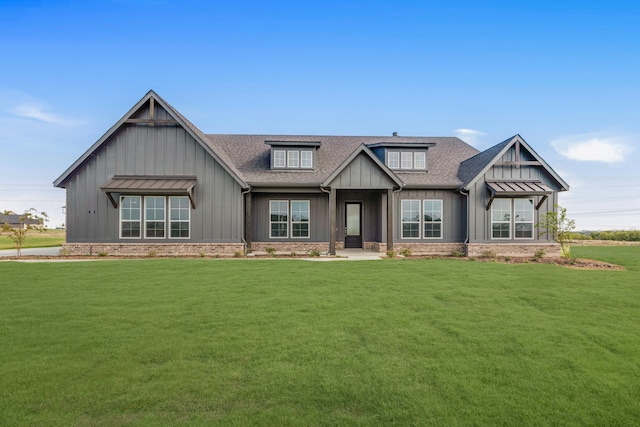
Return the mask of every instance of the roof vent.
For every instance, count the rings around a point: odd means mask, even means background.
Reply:
[[[395,137],[398,136],[398,132],[393,132],[392,135],[393,136]]]

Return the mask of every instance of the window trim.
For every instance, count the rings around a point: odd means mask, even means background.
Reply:
[[[275,200],[269,200],[269,239],[289,239],[289,223],[290,219],[289,206],[289,200],[273,199]],[[286,203],[287,208],[286,215],[287,218],[286,221],[272,221],[273,209],[273,203]],[[272,232],[273,232],[272,224],[281,224],[286,223],[286,236],[273,236]]]
[[[512,240],[512,225],[513,205],[512,200],[514,199],[508,198],[496,198],[493,203],[491,207],[491,218],[490,216],[491,222],[490,231],[492,240]],[[496,205],[496,201],[509,201],[509,221],[500,220],[502,221],[495,221],[493,215],[494,209]],[[493,226],[495,224],[505,224],[505,223],[509,224],[508,230],[510,235],[507,237],[494,237]]]
[[[443,230],[443,222],[444,224],[443,215],[443,208],[444,204],[443,199],[422,199],[422,210],[421,215],[422,223],[421,228],[422,232],[422,236],[424,239],[435,240],[442,240],[444,235]],[[440,221],[433,221],[435,220],[427,221],[425,218],[425,213],[426,209],[425,206],[426,202],[439,202],[440,207],[439,212]],[[426,236],[426,232],[425,227],[426,224],[440,224],[440,233],[439,237],[430,237]]]
[[[143,197],[144,201],[144,217],[143,221],[144,227],[144,239],[152,239],[156,240],[161,239],[165,239],[167,236],[167,200],[166,196],[155,196],[149,195]],[[161,199],[163,202],[162,210],[163,214],[163,221],[158,221],[157,219],[149,220],[147,217],[148,201],[155,198],[156,199]],[[163,229],[163,237],[148,236],[147,224],[151,222],[162,222],[163,224],[162,231]]]
[[[168,225],[169,231],[167,234],[167,238],[170,239],[183,240],[191,238],[191,213],[190,202],[188,196],[168,196],[167,201]],[[171,199],[186,199],[187,203],[188,220],[171,220]],[[171,224],[176,223],[188,223],[188,237],[175,237],[171,236]],[[179,210],[183,208],[178,207]]]
[[[421,216],[421,199],[402,199],[401,202],[400,224],[401,230],[400,229],[401,238],[404,239],[417,240],[421,239],[422,234],[420,229],[422,225]],[[405,221],[404,217],[405,207],[405,202],[417,202],[418,210],[418,221]],[[418,232],[416,237],[410,237],[405,236],[404,231],[404,224],[414,224],[418,223]]]
[[[512,216],[513,220],[513,236],[514,240],[535,240],[535,212],[534,205],[535,207],[535,202],[534,198],[528,197],[526,198],[513,198],[513,212]],[[518,221],[516,215],[516,201],[530,201],[531,205],[531,221]],[[531,237],[516,237],[516,224],[531,224]]]
[[[289,218],[290,228],[291,232],[289,233],[292,239],[310,239],[311,231],[310,225],[311,223],[311,217],[310,200],[289,200],[290,208],[290,213]],[[293,212],[293,203],[306,203],[307,209],[307,221],[294,221]],[[293,229],[293,224],[307,224],[307,236],[294,236]]]
[[[119,239],[124,239],[129,240],[136,239],[138,240],[142,238],[143,232],[142,234],[143,208],[143,203],[142,196],[138,195],[121,195],[120,200],[118,217],[119,221]],[[137,198],[139,201],[139,206],[140,206],[138,210],[139,214],[139,218],[137,221],[133,220],[123,220],[122,216],[123,210],[123,200],[126,198]],[[139,236],[135,237],[127,236],[126,237],[122,235],[122,226],[124,222],[129,223],[133,223],[137,222],[139,226]]]

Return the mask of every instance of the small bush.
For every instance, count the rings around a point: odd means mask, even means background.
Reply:
[[[63,256],[68,256],[70,255],[69,250],[65,247],[64,247],[60,249],[60,255]]]
[[[298,254],[294,251],[293,250],[290,254],[291,257],[296,257],[297,255]]]
[[[199,255],[200,257],[204,257],[207,255],[203,252],[200,252]]]
[[[314,248],[309,251],[309,256],[314,257],[318,257],[320,256],[320,252],[316,249]]]
[[[106,252],[100,252],[99,251],[98,256],[103,257],[105,257],[109,254]]]
[[[395,258],[396,256],[396,252],[393,250],[387,250],[386,253],[387,257],[390,258]]]
[[[505,256],[504,260],[506,261],[504,262],[510,262],[512,258],[511,256]]]
[[[455,250],[454,249],[451,253],[451,256],[456,257],[463,257],[464,255],[461,251]]]
[[[266,251],[268,255],[273,256],[271,257],[275,256],[276,250],[274,247],[266,247],[265,250]]]
[[[404,248],[400,251],[400,255],[402,255],[404,257],[409,257],[411,254],[411,250],[408,248]]]
[[[545,255],[545,251],[543,249],[539,249],[535,252],[534,257],[534,259],[537,261],[541,260],[544,256]]]
[[[482,257],[485,258],[495,259],[497,255],[495,251],[491,250],[486,250],[482,252]]]
[[[243,252],[238,250],[234,252],[234,258],[241,258],[245,255],[244,254]]]
[[[150,257],[156,257],[158,254],[157,250],[151,249],[153,250],[149,250],[147,254],[149,258]]]

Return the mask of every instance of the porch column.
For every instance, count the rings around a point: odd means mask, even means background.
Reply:
[[[330,190],[329,205],[330,229],[329,255],[335,255],[336,251],[336,224],[337,220],[336,215],[336,190],[333,186]]]
[[[394,210],[393,189],[391,188],[387,190],[387,250],[393,250],[393,244],[394,238],[393,234],[394,224],[394,216],[393,214]]]
[[[250,192],[245,195],[245,236],[244,236],[246,243],[247,251],[251,250],[252,236],[252,195]]]

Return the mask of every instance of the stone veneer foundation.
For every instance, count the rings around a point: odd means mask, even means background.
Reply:
[[[499,244],[483,243],[471,243],[467,245],[467,256],[472,257],[479,257],[491,253],[497,256],[526,257],[534,257],[538,251],[542,251],[545,257],[560,257],[561,252],[559,243],[537,243],[507,244],[503,243]]]
[[[237,252],[244,253],[244,244],[240,243],[167,243],[163,244],[145,243],[68,243],[63,246],[63,253],[69,255],[96,255],[103,254],[117,256],[214,256],[233,256]]]
[[[404,249],[408,249],[412,255],[441,255],[464,254],[464,243],[426,243],[422,242],[411,243],[399,242],[394,244],[394,251],[397,253],[401,253]]]

